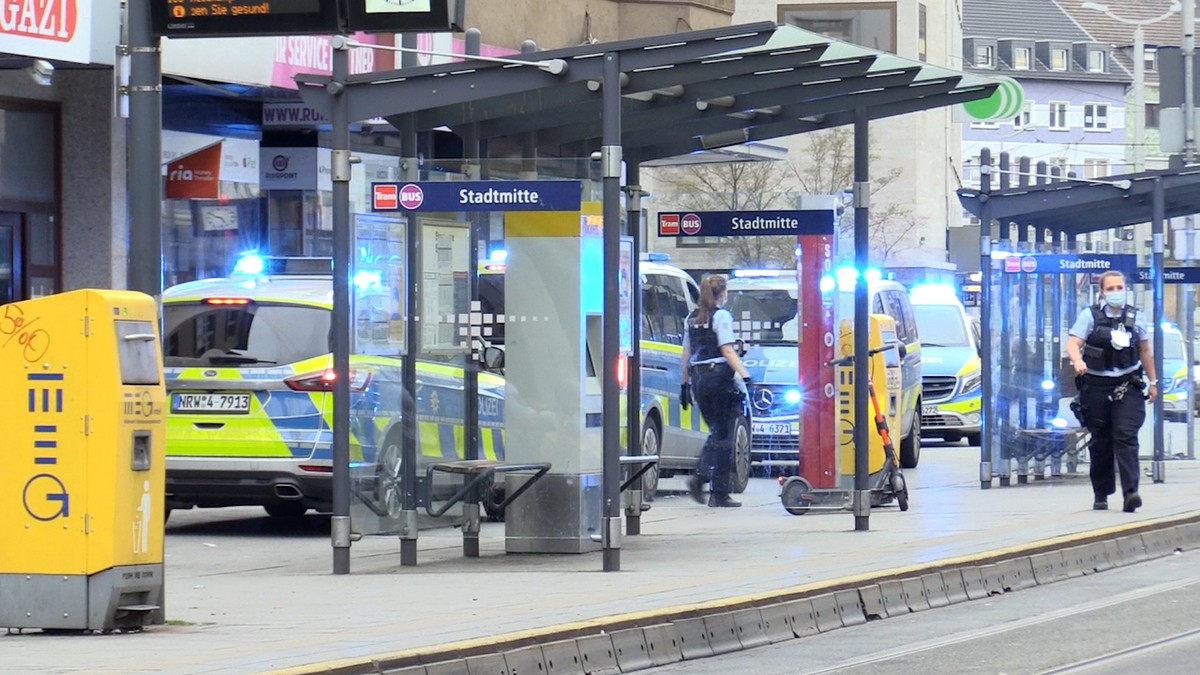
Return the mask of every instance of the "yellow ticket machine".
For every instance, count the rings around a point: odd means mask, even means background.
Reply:
[[[156,301],[144,294],[125,291],[81,290],[0,306],[0,415],[5,421],[5,441],[0,446],[5,471],[0,472],[0,626],[14,628],[105,630],[162,624],[165,446],[165,399]]]
[[[877,400],[886,420],[894,443],[898,443],[901,420],[901,364],[896,349],[889,349],[870,355],[869,371]],[[837,405],[839,425],[839,479],[848,490],[853,487],[855,458],[854,451],[855,406],[854,385],[854,368],[852,363],[837,368]],[[895,319],[885,314],[872,314],[869,318],[869,349],[873,351],[882,346],[896,343]],[[885,455],[881,436],[875,429],[873,405],[868,401],[867,409],[870,418],[864,422],[869,425],[869,470],[873,477],[884,468]],[[839,332],[839,357],[853,353],[854,343],[852,320],[842,320]]]

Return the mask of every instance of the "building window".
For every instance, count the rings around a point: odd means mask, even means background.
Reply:
[[[1049,119],[1048,120],[1048,126],[1049,130],[1064,131],[1068,129],[1067,122],[1067,103],[1060,101],[1053,101],[1048,104]]]
[[[1146,47],[1143,53],[1144,61],[1144,71],[1149,73],[1150,72],[1157,72],[1157,49],[1154,47]]]
[[[1052,177],[1057,170],[1057,176],[1061,178],[1067,177],[1068,171],[1068,163],[1066,157],[1050,157],[1047,162],[1049,172]]]
[[[1096,131],[1109,131],[1109,108],[1108,104],[1088,103],[1083,106],[1084,115],[1083,122],[1083,126],[1085,130]]]
[[[1106,54],[1102,51],[1096,50],[1088,51],[1088,72],[1101,73],[1106,72]]]
[[[1031,67],[1031,50],[1027,47],[1015,47],[1013,53],[1013,68],[1019,70],[1029,70]]]
[[[1054,71],[1064,71],[1068,70],[1068,50],[1061,48],[1051,49],[1051,58],[1050,69]]]
[[[1093,158],[1086,158],[1084,161],[1084,178],[1091,179],[1103,178],[1109,176],[1109,162],[1107,159]]]
[[[1014,119],[1013,124],[1015,130],[1023,130],[1033,128],[1032,111],[1033,113],[1033,101],[1027,100],[1023,102],[1022,109]]]
[[[1149,129],[1157,129],[1159,126],[1159,121],[1160,103],[1146,103],[1145,107],[1144,128]]]
[[[981,68],[994,68],[994,50],[992,46],[988,45],[977,45],[975,49],[975,66]]]

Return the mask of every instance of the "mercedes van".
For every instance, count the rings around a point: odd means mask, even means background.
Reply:
[[[966,437],[968,445],[978,445],[980,441],[982,364],[980,359],[981,331],[979,321],[969,314],[951,285],[931,283],[913,287],[910,296],[924,351],[922,362],[922,382],[924,394],[921,411],[921,428],[924,435],[940,437],[948,442],[957,442]]]

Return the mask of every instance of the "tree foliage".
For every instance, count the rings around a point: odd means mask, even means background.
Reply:
[[[842,127],[808,133],[802,137],[801,149],[784,161],[706,163],[655,169],[655,179],[667,189],[654,197],[663,210],[715,211],[795,209],[799,195],[848,195],[854,186],[854,140],[851,128]],[[869,238],[872,264],[884,266],[901,252],[914,247],[913,237],[919,225],[909,205],[884,202],[887,187],[900,178],[903,169],[895,168],[871,177],[872,206]],[[723,237],[712,262],[732,267],[767,267],[790,268],[794,263],[795,239],[787,236]],[[847,208],[839,221],[839,249],[847,256],[853,256],[854,209]],[[868,152],[868,159],[873,166],[878,158],[875,152]]]

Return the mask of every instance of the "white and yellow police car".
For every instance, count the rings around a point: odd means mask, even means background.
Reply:
[[[252,256],[241,259],[231,277],[188,282],[168,289],[163,294],[164,369],[170,402],[167,432],[167,502],[169,508],[257,505],[276,517],[298,516],[310,509],[326,511],[332,508],[332,398],[333,378],[331,348],[332,280],[328,258],[259,258]],[[400,461],[402,382],[399,356],[351,355],[351,469],[370,475],[379,470],[394,472]],[[417,362],[417,402],[419,452],[423,461],[462,456],[463,369],[450,363]],[[479,374],[481,457],[503,459],[503,380],[491,373]],[[395,505],[398,495],[373,495],[381,503]]]

